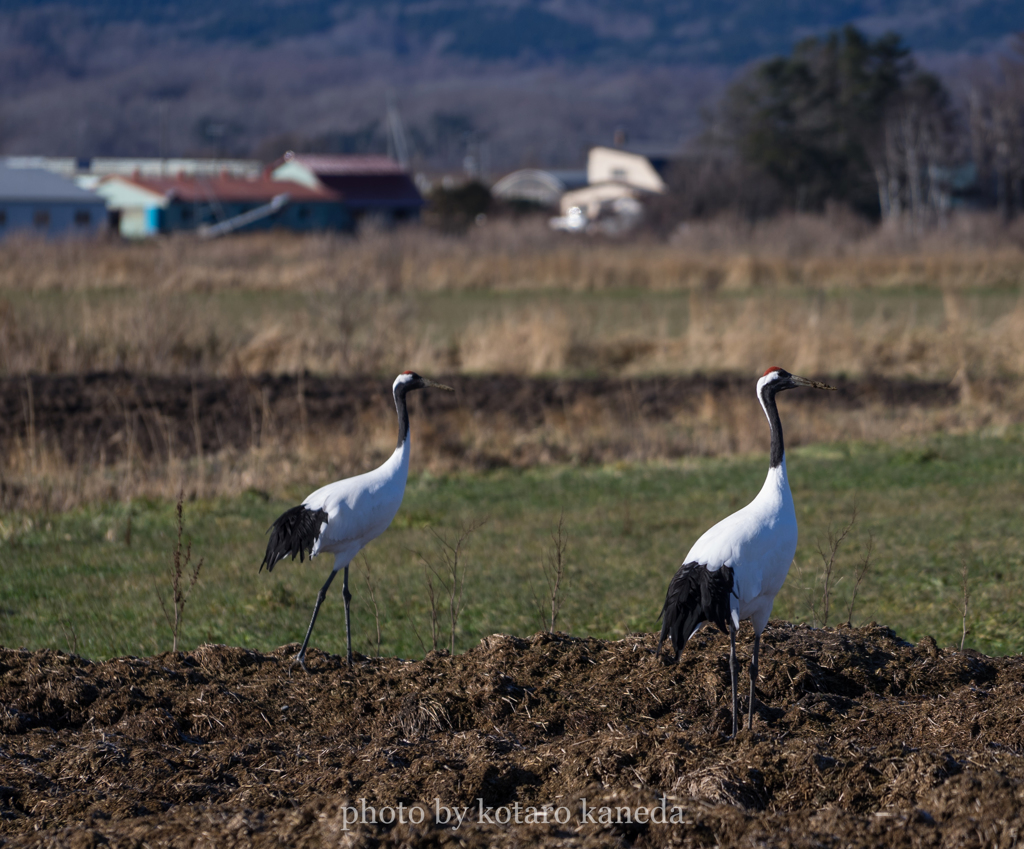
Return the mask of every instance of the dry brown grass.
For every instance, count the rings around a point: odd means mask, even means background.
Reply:
[[[954,219],[945,230],[909,237],[833,213],[749,224],[724,220],[687,226],[666,243],[640,240],[622,243],[567,238],[548,232],[541,222],[495,221],[460,238],[415,228],[358,237],[263,234],[206,243],[179,237],[138,244],[6,240],[0,244],[0,375],[63,374],[118,370],[157,375],[392,374],[411,366],[427,374],[616,375],[758,374],[774,363],[804,374],[954,381],[962,400],[956,408],[795,408],[787,417],[787,434],[798,441],[884,440],[939,431],[1007,427],[1021,420],[1024,398],[992,387],[1024,378],[1024,224],[1008,228],[984,216]],[[390,452],[392,415],[387,406],[343,435],[314,425],[298,444],[267,429],[258,442],[204,457],[184,450],[157,456],[69,456],[49,445],[45,433],[7,446],[1,472],[6,504],[63,509],[77,503],[147,494],[173,498],[181,487],[204,494],[233,493],[254,485],[273,488],[367,468]],[[612,409],[596,399],[546,411],[543,425],[527,427],[498,413],[485,421],[461,409],[439,422],[422,422],[417,463],[435,471],[509,464],[641,460],[762,450],[763,429],[746,396],[704,394],[669,422],[648,420],[627,402]]]
[[[324,374],[392,374],[411,366],[426,372],[545,374],[757,373],[770,364],[782,364],[798,372],[890,375],[937,379],[1024,376],[1024,303],[1018,295],[1024,285],[1009,278],[1024,273],[1024,258],[987,278],[982,262],[972,273],[938,264],[933,276],[925,259],[906,278],[959,275],[973,285],[875,290],[761,286],[736,291],[728,279],[717,291],[696,287],[669,294],[537,292],[530,296],[377,291],[374,284],[335,282],[335,289],[288,292],[252,289],[214,293],[166,291],[141,277],[138,284],[105,291],[0,290],[0,374],[61,373],[120,370],[157,374],[293,374],[302,370]],[[902,273],[904,260],[887,260],[889,278]],[[759,274],[736,259],[732,274]],[[301,243],[286,238],[281,244],[285,254]],[[265,284],[269,270],[262,267],[253,277]],[[993,284],[988,289],[976,281],[979,276]]]
[[[684,225],[667,243],[640,238],[625,243],[568,237],[548,231],[542,220],[496,220],[463,236],[446,235],[420,226],[389,232],[369,232],[358,238],[339,235],[254,234],[202,243],[186,235],[134,244],[116,242],[47,242],[11,237],[0,243],[0,290],[26,292],[130,289],[143,292],[288,291],[339,293],[372,291],[392,295],[403,292],[555,290],[581,292],[628,288],[657,291],[810,287],[821,290],[918,286],[945,289],[973,289],[1024,283],[1024,221],[1005,227],[992,215],[955,216],[943,228],[919,234],[869,226],[858,219],[835,213],[826,216],[794,215],[751,224],[727,218]]]

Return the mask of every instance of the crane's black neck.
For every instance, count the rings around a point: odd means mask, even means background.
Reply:
[[[782,426],[776,403],[776,390],[772,383],[766,383],[761,391],[761,401],[769,422],[771,434],[770,459],[770,468],[775,468],[781,465],[784,459],[784,443]]]
[[[406,401],[406,395],[408,390],[406,385],[400,383],[394,390],[394,395],[398,418],[399,426],[397,444],[397,448],[401,448],[408,437],[409,425],[409,419]]]

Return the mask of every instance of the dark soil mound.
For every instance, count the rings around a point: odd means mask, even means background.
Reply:
[[[776,623],[766,632],[754,732],[730,741],[727,639],[704,631],[687,646],[679,666],[654,657],[651,635],[611,643],[544,634],[525,639],[496,635],[455,659],[436,652],[419,662],[360,658],[350,672],[341,658],[310,650],[309,670],[289,675],[292,646],[268,655],[222,646],[204,646],[192,652],[96,663],[57,652],[0,651],[0,845],[9,846],[283,846],[524,846],[749,846],[1011,846],[1024,830],[1024,660],[939,650],[929,638],[912,647],[880,627],[818,631]],[[451,811],[469,808],[461,825]]]
[[[389,382],[370,378],[269,376],[229,378],[198,376],[193,378],[99,373],[83,375],[37,375],[19,378],[0,378],[0,449],[39,440],[59,447],[69,462],[84,457],[121,460],[129,446],[142,457],[193,456],[200,445],[207,453],[227,448],[246,450],[269,437],[291,442],[304,430],[355,433],[368,413],[383,411],[389,423],[393,414]],[[550,425],[551,418],[571,409],[584,409],[586,415],[630,423],[638,417],[651,421],[670,421],[710,391],[717,400],[739,397],[753,401],[753,380],[748,376],[563,379],[458,375],[437,377],[456,387],[457,393],[419,393],[415,402],[425,413],[423,420],[448,439],[447,451],[478,465],[487,463],[457,441],[458,422],[463,415],[500,419],[518,432]],[[947,407],[958,403],[960,391],[946,383],[925,383],[872,377],[858,381],[845,381],[829,402],[833,408],[857,409],[879,401],[891,406]],[[786,405],[813,403],[813,396],[794,393]],[[985,393],[998,395],[999,386],[988,386]]]

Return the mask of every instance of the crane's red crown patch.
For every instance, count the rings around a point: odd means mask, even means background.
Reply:
[[[770,367],[763,373],[762,377],[767,376],[773,372],[782,371],[781,367]]]

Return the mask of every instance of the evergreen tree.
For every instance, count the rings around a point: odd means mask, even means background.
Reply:
[[[798,210],[821,209],[828,200],[841,201],[862,212],[877,216],[882,206],[882,180],[889,177],[878,168],[885,151],[887,126],[895,109],[918,96],[927,99],[926,109],[947,108],[947,99],[937,78],[917,70],[909,51],[894,33],[872,40],[850,25],[823,38],[811,38],[798,43],[791,56],[774,58],[754,68],[732,85],[723,101],[720,128],[741,158],[766,172],[780,184],[791,206]]]

